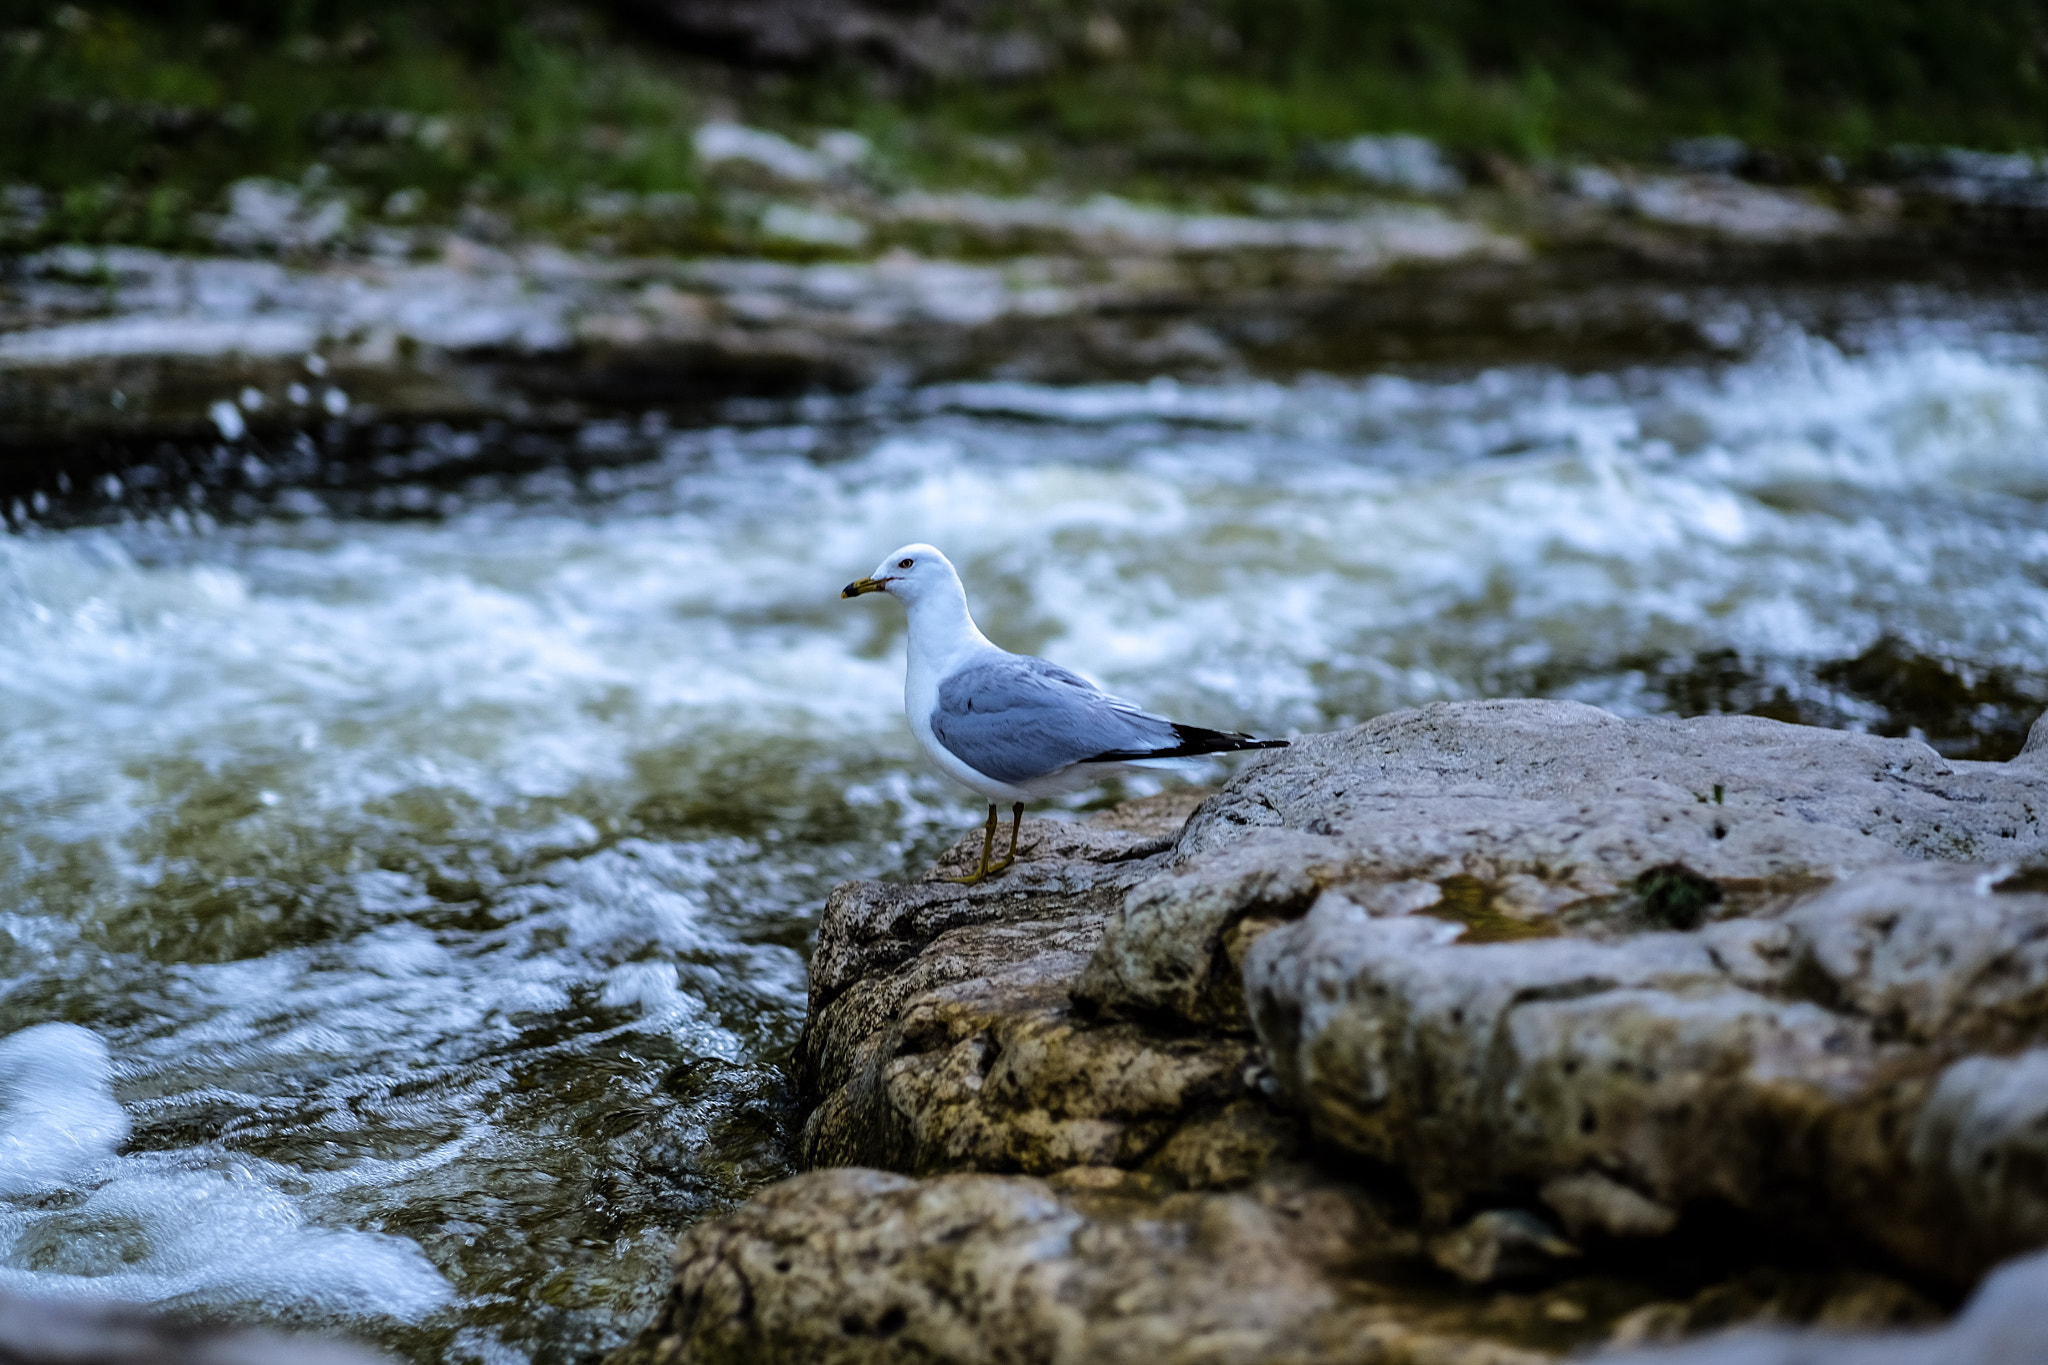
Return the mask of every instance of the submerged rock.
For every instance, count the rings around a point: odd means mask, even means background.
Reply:
[[[62,1302],[0,1294],[0,1359],[15,1365],[379,1365],[390,1358],[351,1344],[314,1337],[288,1337],[271,1332],[176,1321],[130,1305],[82,1302]]]
[[[685,1237],[668,1307],[624,1360],[1527,1360],[1603,1343],[1635,1345],[1746,1322],[1878,1327],[1926,1321],[1936,1296],[2048,1238],[2048,873],[2048,731],[2008,765],[1947,761],[1922,744],[1734,718],[1626,721],[1571,703],[1502,701],[1406,711],[1259,758],[1184,821],[1170,798],[1090,824],[1029,823],[1018,870],[992,885],[841,886],[822,923],[798,1074],[809,1103],[804,1162],[890,1169],[816,1171]],[[2014,1320],[1979,1305],[1944,1334],[1886,1339],[1904,1361],[1961,1341],[1988,1360]],[[1726,1346],[1728,1361],[1806,1359],[1807,1338],[1755,1335]]]

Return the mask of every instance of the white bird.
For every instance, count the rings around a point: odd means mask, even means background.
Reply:
[[[1088,787],[1107,776],[1138,768],[1166,766],[1205,755],[1286,746],[1287,742],[1184,725],[1144,710],[1043,659],[1010,653],[989,642],[972,620],[960,576],[944,555],[929,544],[914,543],[891,553],[870,576],[845,586],[842,598],[882,592],[903,602],[909,615],[905,711],[914,734],[940,771],[991,802],[980,863],[974,875],[951,880],[971,885],[1005,870],[1015,862],[1024,803]],[[1009,853],[1000,863],[991,865],[1000,802],[1014,802]]]

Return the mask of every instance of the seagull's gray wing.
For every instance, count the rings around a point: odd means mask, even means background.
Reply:
[[[1011,655],[975,661],[942,680],[930,724],[944,747],[979,772],[1002,783],[1023,782],[1090,759],[1109,761],[1158,754],[1177,747],[1179,726],[1099,690],[1084,679],[1041,658]]]

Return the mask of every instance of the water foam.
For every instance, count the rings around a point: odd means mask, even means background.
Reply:
[[[80,1026],[48,1022],[0,1038],[0,1291],[82,1300],[241,1310],[269,1317],[345,1321],[372,1317],[416,1319],[446,1304],[450,1288],[410,1241],[359,1231],[308,1226],[300,1203],[247,1165],[196,1168],[164,1154],[117,1156],[116,1149],[130,1134],[130,1121],[111,1093],[113,1066],[104,1042]]]

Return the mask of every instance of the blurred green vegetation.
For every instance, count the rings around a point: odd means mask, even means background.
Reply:
[[[1398,117],[1403,101],[1417,101],[1445,136],[1490,139],[1532,150],[1568,147],[1641,149],[1649,139],[1726,133],[1763,144],[1816,143],[1851,153],[1892,142],[2037,145],[2048,132],[2048,6],[2029,0],[1532,0],[1528,3],[1481,3],[1477,0],[1230,0],[1229,15],[1247,53],[1277,87],[1341,107],[1349,97],[1354,117]],[[1376,90],[1359,73],[1383,73],[1392,80]]]
[[[1066,65],[1044,80],[1004,85],[964,83],[932,90],[927,106],[989,132],[1040,127],[1076,143],[1121,146],[1162,161],[1272,168],[1303,141],[1369,131],[1419,131],[1462,150],[1645,158],[1673,138],[1725,134],[1764,148],[1859,158],[1896,144],[1946,144],[1999,149],[2037,147],[2048,141],[2048,5],[2028,0],[1532,0],[1219,0],[1209,5],[1126,3],[1118,11],[1123,58]]]
[[[0,182],[27,183],[59,194],[58,219],[120,238],[176,235],[185,208],[215,201],[225,183],[250,175],[329,179],[379,207],[390,194],[412,190],[422,206],[476,197],[569,192],[586,185],[637,190],[685,188],[695,180],[689,143],[696,110],[684,75],[573,13],[540,23],[510,0],[458,0],[435,9],[394,4],[188,3],[166,15],[114,9],[85,10],[0,0]]]
[[[844,57],[798,70],[747,70],[681,44],[645,18],[662,0],[444,0],[431,7],[391,0],[163,0],[79,6],[0,0],[0,183],[38,185],[56,196],[45,234],[175,242],[193,206],[217,205],[224,185],[247,175],[325,179],[369,209],[447,212],[466,202],[517,203],[528,220],[605,190],[690,196],[701,190],[690,130],[712,108],[773,126],[860,128],[911,178],[1128,185],[1158,178],[1313,176],[1304,145],[1370,131],[1418,131],[1469,155],[1650,157],[1670,138],[1716,134],[1809,157],[1825,150],[1853,164],[1894,144],[1956,144],[1998,149],[2048,144],[2048,0],[1236,0],[979,0],[948,10],[980,33],[1027,33],[1048,59],[1007,78]],[[898,20],[919,0],[867,0]],[[986,138],[1004,141],[1001,158],[974,152]]]

